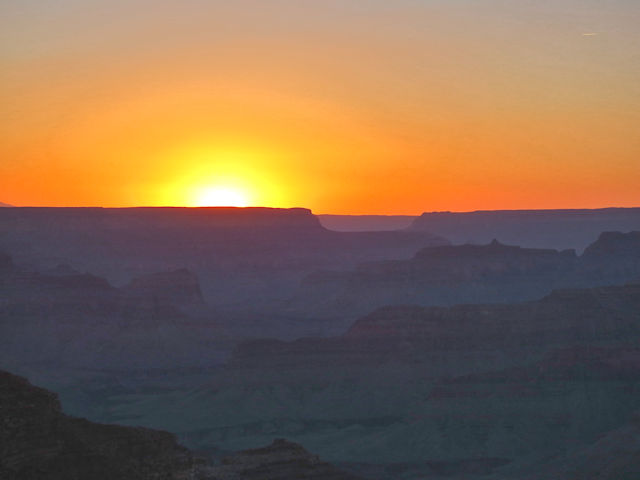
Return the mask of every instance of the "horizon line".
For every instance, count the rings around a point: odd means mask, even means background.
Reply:
[[[256,209],[279,210],[306,210],[316,216],[369,216],[392,217],[396,216],[413,217],[418,217],[424,214],[453,213],[517,212],[548,211],[581,211],[627,209],[640,209],[640,205],[634,206],[577,207],[565,208],[566,207],[550,208],[508,208],[486,209],[464,210],[424,210],[419,213],[412,214],[410,213],[316,213],[311,208],[298,206],[290,207],[252,206],[196,206],[162,205],[148,206],[150,205],[126,206],[117,207],[89,205],[79,206],[53,206],[31,205],[15,205],[0,202],[0,210],[5,208],[10,209],[16,208],[35,209],[108,209],[116,210],[135,209],[179,209],[202,210],[224,209],[229,210],[247,210]]]

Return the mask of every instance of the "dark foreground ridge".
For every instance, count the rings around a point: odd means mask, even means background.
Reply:
[[[55,394],[32,385],[24,378],[0,370],[0,479],[5,480],[177,480],[233,480],[237,479],[258,480],[276,479],[358,480],[356,476],[341,471],[308,452],[300,445],[281,439],[264,448],[249,450],[224,458],[220,466],[211,466],[177,443],[175,437],[170,433],[146,428],[99,424],[65,415]]]
[[[24,379],[0,370],[0,478],[7,480],[37,479],[41,480],[108,479],[172,479],[187,478],[196,469],[197,462],[188,450],[178,445],[173,435],[165,432],[143,428],[135,428],[98,424],[64,415],[56,395],[46,390],[34,386]]]

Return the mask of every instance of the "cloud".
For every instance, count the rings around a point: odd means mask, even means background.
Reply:
[[[595,36],[599,35],[599,33],[591,32],[587,33],[582,33],[582,36]]]

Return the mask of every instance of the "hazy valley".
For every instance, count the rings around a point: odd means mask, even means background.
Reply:
[[[426,214],[399,230],[387,230],[405,219],[332,219],[351,231],[329,231],[306,209],[77,209],[3,208],[0,212],[0,366],[58,394],[64,414],[104,422],[173,432],[186,451],[163,433],[137,433],[146,464],[137,458],[127,459],[143,479],[162,471],[167,479],[196,474],[204,478],[264,478],[264,465],[288,465],[278,478],[345,478],[349,475],[372,479],[537,479],[547,478],[632,479],[639,472],[640,296],[640,209],[450,214]],[[85,458],[127,457],[125,450],[101,447],[128,441],[131,430],[106,430],[66,417],[49,429],[37,427],[62,413],[50,396],[5,373],[0,391],[17,416],[30,425],[22,446],[4,447],[0,464],[7,478],[30,478],[19,450],[57,443],[59,434],[70,440],[50,452],[51,466],[68,449],[78,456],[78,476],[91,474]],[[46,396],[29,411],[18,410],[21,395]],[[155,435],[162,437],[160,452],[144,446]],[[80,436],[88,446],[80,449],[74,435]],[[252,450],[231,461],[238,450]],[[361,231],[378,224],[380,231]]]

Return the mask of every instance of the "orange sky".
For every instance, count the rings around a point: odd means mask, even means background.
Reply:
[[[0,201],[17,205],[77,206],[196,205],[215,188],[241,192],[250,205],[310,207],[315,213],[412,214],[435,210],[640,206],[640,3],[634,0],[559,0],[554,2],[443,0],[302,0],[172,1],[25,0],[0,4]]]

